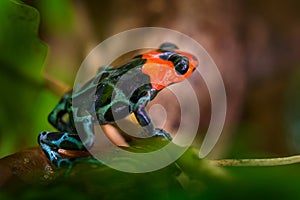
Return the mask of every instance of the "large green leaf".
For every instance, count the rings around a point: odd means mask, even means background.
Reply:
[[[40,40],[38,36],[39,14],[37,10],[19,1],[2,0],[0,4],[0,24],[1,22],[0,41],[1,71],[7,73],[11,73],[10,76],[22,78],[32,82],[33,83],[39,82],[43,79],[40,73],[47,53],[47,48]]]
[[[36,144],[36,140],[31,139],[37,136],[40,128],[46,126],[46,121],[41,118],[46,119],[47,113],[40,104],[51,101],[52,96],[41,88],[43,82],[42,77],[42,69],[47,53],[47,48],[45,44],[41,42],[38,36],[39,14],[37,10],[19,1],[2,0],[0,3],[0,57],[0,89],[1,93],[0,104],[0,157],[30,145]],[[36,126],[35,121],[41,122],[41,126]]]

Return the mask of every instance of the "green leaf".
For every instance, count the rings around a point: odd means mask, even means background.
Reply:
[[[47,46],[38,38],[39,15],[38,11],[20,1],[1,0],[0,3],[0,22],[1,26],[0,31],[0,89],[1,93],[0,104],[0,157],[30,145],[36,144],[36,140],[32,140],[33,137],[37,137],[39,131],[33,128],[36,118],[40,118],[39,114],[42,108],[38,107],[37,100],[41,100],[41,95],[46,96],[51,99],[51,95],[42,91],[42,69],[47,53]],[[45,120],[47,115],[44,110],[43,117]],[[40,128],[44,126],[42,124]],[[48,99],[46,102],[49,103]]]
[[[0,4],[0,24],[1,22],[0,41],[1,71],[15,77],[16,76],[26,79],[31,82],[41,82],[42,78],[41,74],[41,70],[47,54],[47,47],[42,43],[38,37],[39,15],[37,10],[19,1],[13,1],[3,0]]]

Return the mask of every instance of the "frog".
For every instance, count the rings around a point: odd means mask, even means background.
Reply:
[[[70,164],[83,157],[65,158],[59,153],[59,149],[70,150],[89,151],[95,143],[94,124],[97,123],[101,125],[111,124],[126,117],[131,114],[135,115],[136,120],[143,131],[140,134],[146,137],[154,137],[158,136],[170,141],[173,139],[165,130],[155,127],[151,119],[146,111],[146,107],[149,102],[155,98],[157,94],[165,88],[172,84],[180,82],[186,79],[191,75],[198,65],[198,60],[193,54],[182,51],[174,44],[169,42],[165,42],[156,49],[152,49],[143,53],[133,57],[127,62],[118,66],[110,66],[101,67],[96,75],[75,92],[72,90],[66,93],[48,116],[48,122],[58,130],[54,132],[44,131],[39,134],[38,138],[38,142],[41,148],[51,163],[58,167]],[[79,130],[84,136],[78,134]],[[73,105],[75,101],[80,103]]]

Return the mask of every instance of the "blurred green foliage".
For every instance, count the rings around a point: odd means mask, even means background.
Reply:
[[[50,110],[49,105],[54,104],[55,97],[43,88],[42,70],[47,54],[47,46],[38,38],[39,14],[37,10],[19,1],[14,1],[4,0],[0,2],[0,22],[1,26],[0,33],[0,86],[2,94],[0,100],[0,157],[10,154],[25,147],[33,146],[37,146],[37,136],[41,130],[50,128],[46,120],[46,115]]]
[[[42,25],[44,30],[45,28],[48,33],[53,34],[69,33],[72,29],[74,22],[74,16],[72,4],[70,0],[57,0],[45,1],[33,0],[28,2],[34,5],[40,12],[41,17],[43,21]]]

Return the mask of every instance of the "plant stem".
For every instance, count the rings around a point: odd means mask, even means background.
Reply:
[[[227,159],[213,160],[209,160],[208,162],[214,165],[219,166],[239,166],[243,167],[252,166],[274,166],[287,165],[291,164],[300,163],[300,155],[296,155],[294,156],[282,157],[276,158],[272,158],[252,159]]]
[[[71,89],[68,85],[56,79],[49,74],[45,73],[44,75],[45,85],[48,89],[58,96],[63,96],[63,94],[64,94]]]

